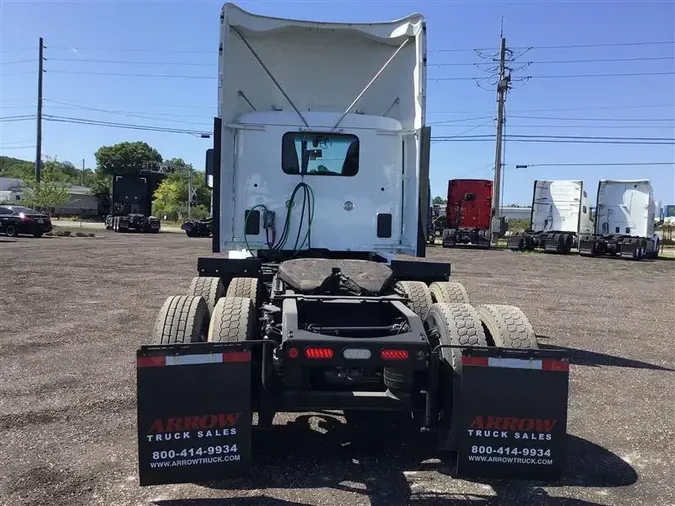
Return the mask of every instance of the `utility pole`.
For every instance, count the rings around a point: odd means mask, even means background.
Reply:
[[[41,168],[42,162],[41,158],[42,142],[42,117],[43,95],[43,65],[44,41],[41,36],[39,39],[38,76],[38,88],[37,111],[37,126],[36,151],[35,166],[34,170],[36,182],[40,184]]]
[[[81,180],[81,186],[84,186],[84,179],[85,163],[85,159],[83,159],[82,162]]]
[[[500,198],[502,174],[503,164],[502,159],[503,129],[505,118],[504,110],[506,94],[509,88],[511,74],[507,74],[506,57],[507,52],[505,39],[502,34],[501,39],[499,71],[499,78],[497,86],[497,101],[498,105],[497,116],[497,131],[496,136],[495,159],[493,190],[493,217],[491,227],[492,242],[496,241],[499,234],[500,224]]]
[[[192,219],[191,218],[192,198],[193,198],[192,193],[192,168],[191,166],[187,169],[189,170],[188,185],[188,220]]]

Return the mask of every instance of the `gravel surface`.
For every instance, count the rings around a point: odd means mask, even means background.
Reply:
[[[542,346],[565,347],[572,355],[569,419],[569,456],[561,483],[470,481],[455,478],[453,460],[442,461],[421,438],[378,428],[371,434],[355,435],[340,417],[279,414],[271,432],[254,436],[254,467],[251,477],[207,486],[187,485],[139,488],[137,478],[134,349],[147,341],[157,312],[166,296],[185,293],[196,270],[196,257],[210,255],[210,239],[189,239],[180,234],[118,235],[103,231],[98,238],[0,238],[0,463],[0,505],[155,505],[159,506],[272,505],[538,505],[675,505],[675,354],[672,337],[675,326],[675,262],[667,260],[635,262],[501,251],[432,248],[428,260],[449,260],[453,265],[453,278],[464,283],[473,302],[517,304],[527,313]]]

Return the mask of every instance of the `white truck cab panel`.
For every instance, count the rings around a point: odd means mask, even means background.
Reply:
[[[600,180],[598,190],[596,220],[596,234],[616,234],[648,238],[654,237],[654,222],[653,189],[649,180]]]
[[[426,33],[424,18],[416,13],[399,20],[380,23],[327,23],[266,17],[249,13],[234,5],[225,4],[221,18],[221,44],[219,62],[219,117],[221,121],[217,186],[215,251],[251,251],[269,246],[268,229],[244,235],[248,212],[256,205],[258,211],[273,211],[276,231],[280,234],[286,218],[286,203],[297,184],[303,182],[311,187],[315,202],[311,231],[311,247],[340,251],[418,254],[420,232],[424,227],[421,202],[426,202],[428,173],[428,129],[425,125]],[[296,198],[296,207],[291,210],[288,246],[294,250],[301,214],[302,198]],[[299,157],[299,171],[285,170],[285,160]],[[312,146],[304,151],[307,158],[303,163],[303,133]],[[300,236],[304,237],[308,224],[305,216]],[[357,168],[348,169],[349,159],[356,160]]]
[[[534,232],[547,231],[582,233],[592,233],[592,223],[590,217],[590,207],[587,193],[583,187],[583,182],[579,180],[537,180],[534,185],[531,227]]]

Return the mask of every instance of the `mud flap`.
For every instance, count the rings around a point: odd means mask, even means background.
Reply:
[[[555,480],[560,476],[565,454],[569,372],[569,357],[562,352],[550,350],[522,350],[498,348],[463,349],[461,387],[461,411],[458,418],[460,428],[457,461],[457,475],[463,477],[512,478]]]
[[[197,343],[180,345],[151,345],[141,347],[137,352],[137,405],[139,477],[141,486],[218,480],[247,474],[251,464],[251,353],[238,343]]]

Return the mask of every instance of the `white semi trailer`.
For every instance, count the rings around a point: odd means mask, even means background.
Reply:
[[[623,258],[638,260],[642,258],[657,258],[660,246],[660,238],[655,233],[657,214],[652,185],[649,180],[600,180],[598,186],[594,233],[580,236],[579,245],[579,253],[584,256],[617,255]]]
[[[273,18],[250,13],[227,3],[221,13],[218,107],[209,173],[213,176],[213,256],[197,259],[197,275],[184,293],[168,297],[158,313],[150,342],[136,350],[140,485],[212,480],[244,474],[251,468],[253,412],[259,426],[270,426],[276,413],[341,409],[348,420],[380,427],[396,423],[397,414],[435,435],[439,449],[459,452],[459,473],[548,478],[560,473],[566,429],[569,358],[563,351],[538,349],[536,336],[525,314],[515,306],[492,304],[471,305],[463,285],[450,281],[450,264],[399,259],[398,254],[425,257],[430,130],[426,125],[426,22],[420,13],[390,22],[342,23]],[[480,462],[485,442],[477,428],[509,435],[509,455],[542,455],[548,465],[534,466],[499,460]],[[540,432],[536,441],[517,436]]]
[[[547,252],[564,253],[569,253],[572,248],[577,246],[579,235],[593,233],[593,227],[589,199],[582,180],[536,180],[534,184],[530,225],[529,229],[522,233],[515,234],[508,239],[508,246],[512,251],[542,249]]]

